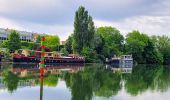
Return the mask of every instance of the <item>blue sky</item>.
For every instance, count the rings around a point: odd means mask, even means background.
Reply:
[[[56,34],[60,36],[61,40],[65,40],[73,31],[74,14],[80,5],[84,6],[89,12],[89,14],[93,17],[94,21],[96,27],[105,26],[111,26],[115,27],[120,30],[123,35],[125,35],[129,32],[133,30],[138,30],[142,32],[146,33],[150,35],[162,35],[164,34],[170,36],[170,0],[0,0],[0,28],[10,28],[20,30],[30,31],[35,32],[52,34]]]

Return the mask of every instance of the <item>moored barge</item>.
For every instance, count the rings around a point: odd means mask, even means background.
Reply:
[[[46,63],[84,63],[85,61],[84,57],[81,57],[77,55],[72,55],[74,54],[66,56],[61,56],[61,54],[52,52],[50,52],[47,50],[49,52],[45,52],[45,58],[44,56],[45,62]],[[27,50],[21,50],[21,54],[13,54],[13,62],[19,62],[34,63],[40,63],[41,55],[41,51]],[[35,54],[30,55],[30,52],[32,52]]]

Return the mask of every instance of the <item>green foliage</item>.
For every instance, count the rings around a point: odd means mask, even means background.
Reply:
[[[40,44],[38,44],[34,42],[29,42],[28,49],[32,50],[36,50],[39,46],[40,48]]]
[[[15,52],[13,51],[17,50],[21,48],[20,36],[19,33],[18,33],[14,30],[13,32],[12,30],[9,36],[9,40],[7,44],[7,48],[12,52]]]
[[[95,34],[94,39],[94,49],[96,50],[97,54],[103,54],[104,44],[105,44],[104,41],[103,37],[99,34]]]
[[[141,33],[138,31],[135,31],[128,33],[126,40],[126,49],[127,53],[132,54],[135,61],[139,63],[145,63],[143,59],[143,53],[145,46],[146,46],[149,39],[149,37],[145,34]]]
[[[162,35],[164,36],[152,36],[152,38],[151,38],[153,43],[154,43],[155,46],[158,51],[162,54],[163,58],[163,64],[170,64],[170,38],[166,36]]]
[[[65,56],[67,56],[69,54],[67,50],[65,49],[67,48],[63,48],[59,51]]]
[[[87,38],[85,39],[87,39],[85,44],[87,45],[85,46],[92,47],[93,47],[93,42],[95,31],[95,29],[93,19],[90,15],[88,18],[88,33],[85,34],[87,34]]]
[[[162,64],[163,63],[163,59],[161,54],[156,50],[153,43],[149,40],[148,40],[147,44],[144,48],[143,57],[144,58],[143,61],[145,59],[146,62],[144,63],[151,64]]]
[[[5,51],[0,51],[0,55],[4,56],[4,58],[10,58],[11,56],[10,52],[7,48]]]
[[[0,47],[3,48],[7,48],[8,46],[9,41],[8,40],[6,41],[1,42]]]
[[[29,45],[29,42],[25,41],[21,41],[21,48],[24,49],[28,49]]]
[[[33,42],[21,41],[21,48],[23,49],[27,49],[34,50],[38,48],[39,46],[40,48],[40,44]]]
[[[36,38],[36,43],[41,43],[41,36],[39,34]]]
[[[94,62],[94,61],[96,57],[96,53],[93,51],[94,50],[88,47],[84,47],[82,51],[81,50],[81,54],[84,58],[85,57],[86,62]]]
[[[94,24],[91,16],[88,15],[88,11],[86,11],[84,7],[80,6],[76,12],[75,14],[74,27],[74,31],[73,38],[74,36],[73,40],[74,38],[73,43],[73,47],[75,52],[80,53],[84,47],[91,47],[93,43],[92,42],[92,41],[94,37]]]
[[[58,36],[56,35],[57,36],[47,35],[45,37],[45,45],[48,49],[49,48],[54,51],[57,51],[57,47],[59,46],[60,42],[60,40]]]
[[[72,35],[67,38],[69,39],[67,39],[64,47],[65,47],[69,54],[73,53],[73,46],[72,48],[73,42],[73,33]]]
[[[102,41],[105,43],[100,43],[101,47],[99,48],[103,48],[103,53],[105,57],[112,57],[114,55],[119,55],[123,50],[123,45],[124,39],[123,35],[120,34],[120,31],[115,28],[111,27],[100,27],[96,29],[98,30],[97,31],[96,33],[102,37],[101,40]]]

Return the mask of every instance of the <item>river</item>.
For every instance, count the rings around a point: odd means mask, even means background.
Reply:
[[[34,64],[10,64],[2,63],[0,66],[0,100],[169,100],[170,96],[170,66],[154,65],[139,65],[131,67],[123,68],[116,68],[112,66],[107,66],[103,64],[85,64],[87,65],[79,64],[80,65],[74,64],[69,65],[67,64],[47,65],[45,72],[46,73],[44,77],[39,77],[39,72],[38,65]]]

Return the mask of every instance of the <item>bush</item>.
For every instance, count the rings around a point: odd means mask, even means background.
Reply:
[[[97,58],[98,60],[96,52],[92,49],[88,47],[84,47],[82,51],[81,50],[81,55],[85,57],[86,62],[90,63],[95,62],[96,62]]]
[[[37,49],[40,45],[40,44],[32,42],[22,41],[21,44],[21,48],[24,49],[28,49],[33,50]]]

